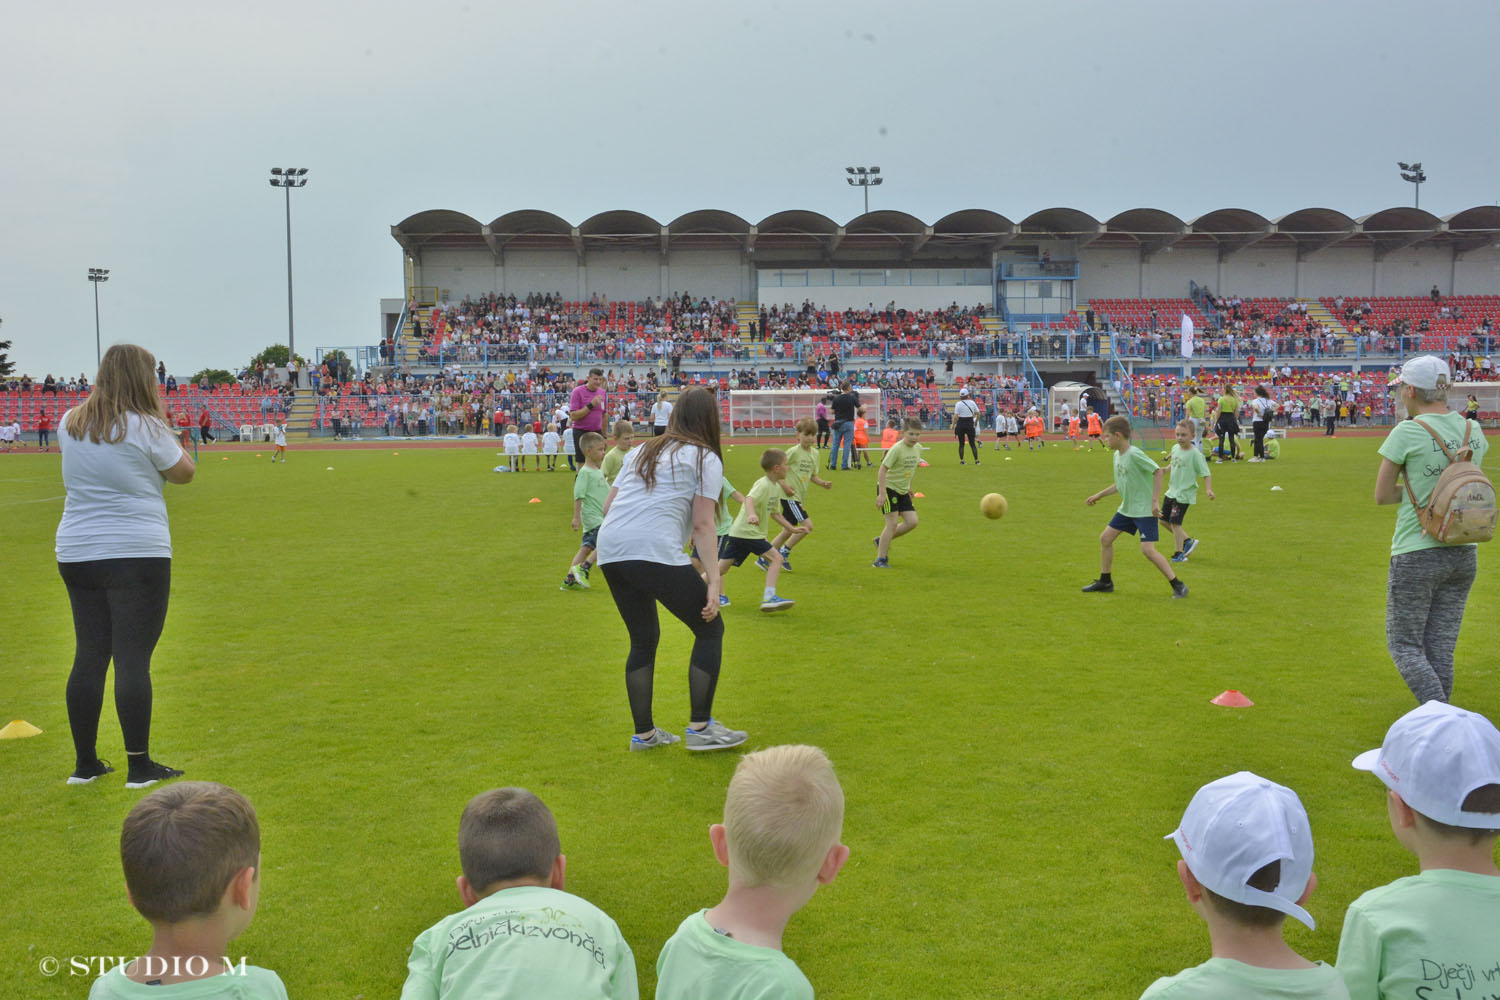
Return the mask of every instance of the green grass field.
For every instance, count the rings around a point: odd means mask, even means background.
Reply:
[[[872,570],[874,472],[842,472],[808,500],[817,526],[778,589],[799,604],[776,617],[755,610],[762,574],[748,566],[731,572],[718,717],[751,733],[749,748],[802,741],[826,748],[846,787],[849,866],[791,922],[784,945],[824,997],[1136,997],[1151,980],[1207,958],[1207,934],[1180,894],[1168,834],[1199,784],[1242,768],[1293,786],[1308,807],[1318,848],[1315,933],[1289,921],[1288,940],[1306,955],[1332,961],[1345,905],[1365,889],[1416,869],[1387,830],[1381,785],[1348,765],[1413,704],[1383,645],[1385,569],[1394,510],[1371,504],[1378,438],[1292,438],[1278,463],[1213,467],[1218,501],[1196,505],[1187,523],[1203,545],[1181,572],[1192,594],[1179,602],[1127,538],[1118,547],[1113,596],[1078,593],[1098,571],[1098,535],[1115,502],[1086,509],[1082,498],[1110,482],[1109,457],[1054,446],[1038,454],[984,451],[983,466],[957,467],[945,436],[916,475],[921,528],[895,544],[890,572]],[[195,483],[167,490],[176,551],[171,612],[155,660],[154,755],[196,777],[234,785],[256,804],[263,832],[263,885],[259,915],[230,952],[279,971],[293,997],[387,997],[399,991],[412,938],[459,904],[455,836],[462,805],[481,789],[514,783],[535,790],[558,816],[572,890],[610,912],[632,945],[647,998],[660,946],[689,911],[717,902],[725,881],[708,845],[736,754],[627,753],[631,724],[621,679],[627,639],[599,573],[590,593],[558,590],[575,542],[569,474],[495,475],[493,449],[310,450],[295,446],[285,467],[240,451],[204,454]],[[118,861],[119,822],[143,793],[125,791],[120,773],[85,788],[64,785],[73,762],[62,691],[72,658],[71,616],[51,551],[62,495],[57,456],[0,456],[0,535],[6,578],[0,603],[0,721],[24,717],[44,735],[1,743],[0,996],[85,997],[90,980],[67,974],[67,956],[139,954],[150,930],[127,906]],[[1458,651],[1457,703],[1500,718],[1500,578],[1485,551]],[[678,730],[686,720],[686,629],[667,619],[656,674],[657,721]],[[757,476],[758,446],[727,451],[729,475],[743,489]],[[119,726],[107,701],[99,753],[122,766]],[[1008,517],[986,522],[976,504],[990,490],[1009,497]],[[1256,707],[1225,710],[1208,701],[1227,687],[1245,691]],[[64,974],[43,978],[42,957],[62,957]]]

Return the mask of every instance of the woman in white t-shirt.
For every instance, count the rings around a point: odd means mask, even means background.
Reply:
[[[172,549],[162,482],[188,483],[196,468],[177,440],[158,395],[153,355],[138,345],[113,345],[102,358],[93,394],[59,420],[58,436],[66,501],[56,538],[56,557],[72,608],[76,641],[75,657],[65,692],[77,766],[68,784],[85,784],[114,770],[97,756],[96,739],[110,661],[115,664],[115,699],[128,760],[127,788],[140,788],[184,773],[153,761],[149,754],[151,703],[150,661],[163,627],[168,603]]]
[[[653,406],[651,411],[654,436],[660,436],[665,433],[670,421],[673,405],[667,398],[667,394],[663,392],[659,396],[658,400]]]
[[[695,639],[689,662],[690,723],[685,734],[688,750],[717,750],[743,744],[748,734],[730,729],[711,717],[711,709],[721,663],[723,626],[719,613],[720,578],[717,561],[716,513],[723,481],[718,400],[709,390],[694,387],[681,394],[666,431],[632,451],[609,493],[598,534],[597,559],[631,639],[626,665],[626,687],[635,729],[629,748],[643,751],[684,739],[653,725],[652,700],[655,659],[659,642],[658,601],[693,631]],[[699,577],[683,549],[690,538],[703,559],[707,577]]]
[[[1276,406],[1264,385],[1257,385],[1254,390],[1255,394],[1250,403],[1253,417],[1252,428],[1254,437],[1253,442],[1254,457],[1251,458],[1250,462],[1265,462],[1265,441],[1270,425],[1271,418],[1276,413]]]

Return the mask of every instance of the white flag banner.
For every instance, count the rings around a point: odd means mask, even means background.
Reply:
[[[1183,358],[1189,358],[1193,357],[1194,324],[1190,316],[1183,312],[1181,316],[1181,353]]]

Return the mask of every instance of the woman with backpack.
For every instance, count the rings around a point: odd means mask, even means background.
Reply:
[[[1427,507],[1447,467],[1472,452],[1472,461],[1479,466],[1488,445],[1478,425],[1448,407],[1449,367],[1439,358],[1428,355],[1407,360],[1391,384],[1399,411],[1411,419],[1398,421],[1378,451],[1382,458],[1374,491],[1377,504],[1399,504],[1389,566],[1386,619],[1388,649],[1399,671],[1419,703],[1450,700],[1454,679],[1454,653],[1467,598],[1478,568],[1475,544],[1448,544],[1434,535],[1431,521],[1425,527],[1418,507]],[[1493,487],[1489,489],[1491,524],[1493,530]]]

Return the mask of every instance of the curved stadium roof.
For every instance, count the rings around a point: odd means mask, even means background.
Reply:
[[[417,254],[426,249],[488,249],[499,258],[507,249],[570,249],[581,256],[592,249],[655,248],[665,255],[676,249],[737,249],[766,266],[835,266],[896,261],[933,265],[988,266],[990,254],[1010,243],[1053,238],[1076,239],[1080,246],[1135,248],[1150,254],[1174,245],[1213,247],[1226,256],[1254,244],[1294,246],[1301,256],[1339,244],[1372,247],[1377,255],[1420,244],[1467,251],[1500,241],[1500,206],[1479,206],[1441,217],[1410,207],[1393,207],[1355,218],[1333,209],[1310,207],[1271,219],[1241,208],[1216,209],[1189,222],[1161,209],[1135,208],[1101,221],[1078,209],[1058,207],[1038,211],[1018,222],[984,208],[953,212],[930,224],[898,210],[879,210],[859,215],[842,224],[817,212],[787,209],[753,223],[725,210],[707,209],[688,212],[667,224],[631,210],[608,210],[576,224],[542,210],[512,211],[484,224],[466,214],[447,210],[421,211],[391,227],[391,234],[407,253]]]

